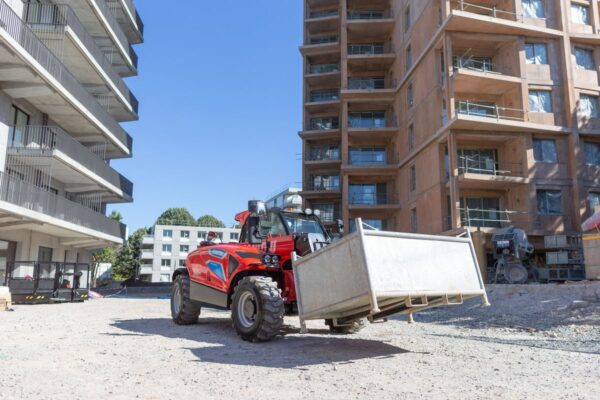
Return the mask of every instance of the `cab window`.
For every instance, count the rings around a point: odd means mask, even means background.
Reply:
[[[260,227],[260,232],[262,236],[270,235],[275,236],[282,235],[286,235],[287,233],[281,219],[277,213],[269,213],[263,218],[261,218]]]

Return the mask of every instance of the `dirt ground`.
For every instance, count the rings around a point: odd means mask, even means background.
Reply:
[[[286,335],[266,344],[251,344],[239,340],[231,327],[228,313],[203,309],[199,325],[177,327],[169,319],[169,300],[153,298],[115,298],[95,300],[82,304],[15,306],[13,312],[0,313],[0,399],[275,399],[492,399],[600,399],[600,284],[586,285],[489,286],[491,308],[480,308],[475,301],[458,307],[428,311],[416,316],[417,323],[409,326],[401,316],[386,323],[370,325],[359,334],[350,336],[330,335],[320,320],[310,323],[311,333],[299,335],[297,318],[286,318]]]

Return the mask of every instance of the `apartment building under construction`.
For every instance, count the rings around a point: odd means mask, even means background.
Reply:
[[[377,228],[438,234],[468,227],[490,233],[499,227],[511,224],[525,229],[536,246],[543,247],[543,235],[578,233],[581,222],[600,204],[600,114],[599,104],[600,24],[598,0],[305,0],[304,44],[299,48],[304,58],[303,147],[303,197],[308,206],[329,211],[349,223],[358,216]]]

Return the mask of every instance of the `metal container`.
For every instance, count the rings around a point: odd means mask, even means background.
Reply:
[[[359,318],[367,317],[372,321],[386,318],[390,315],[400,313],[411,314],[417,311],[441,305],[461,304],[464,299],[479,296],[485,306],[489,304],[472,242],[470,237],[451,237],[364,230],[361,221],[357,220],[357,231],[322,249],[303,258],[294,257],[293,265],[301,324],[310,319],[332,319],[340,324]]]

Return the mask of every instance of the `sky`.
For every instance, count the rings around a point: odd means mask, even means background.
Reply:
[[[113,161],[111,165],[134,183],[134,203],[109,205],[108,211],[117,210],[122,214],[130,232],[141,227],[152,226],[159,215],[169,207],[185,207],[196,217],[210,213],[230,225],[236,213],[245,209],[249,199],[263,199],[284,186],[301,184],[301,140],[296,133],[301,129],[302,107],[302,58],[298,49],[302,39],[302,2],[294,0],[221,0],[217,1],[179,0],[176,6],[164,6],[160,1],[138,0],[136,4],[145,26],[144,44],[134,46],[139,56],[139,76],[125,79],[140,102],[139,121],[123,123],[124,127],[134,139],[133,158]]]

